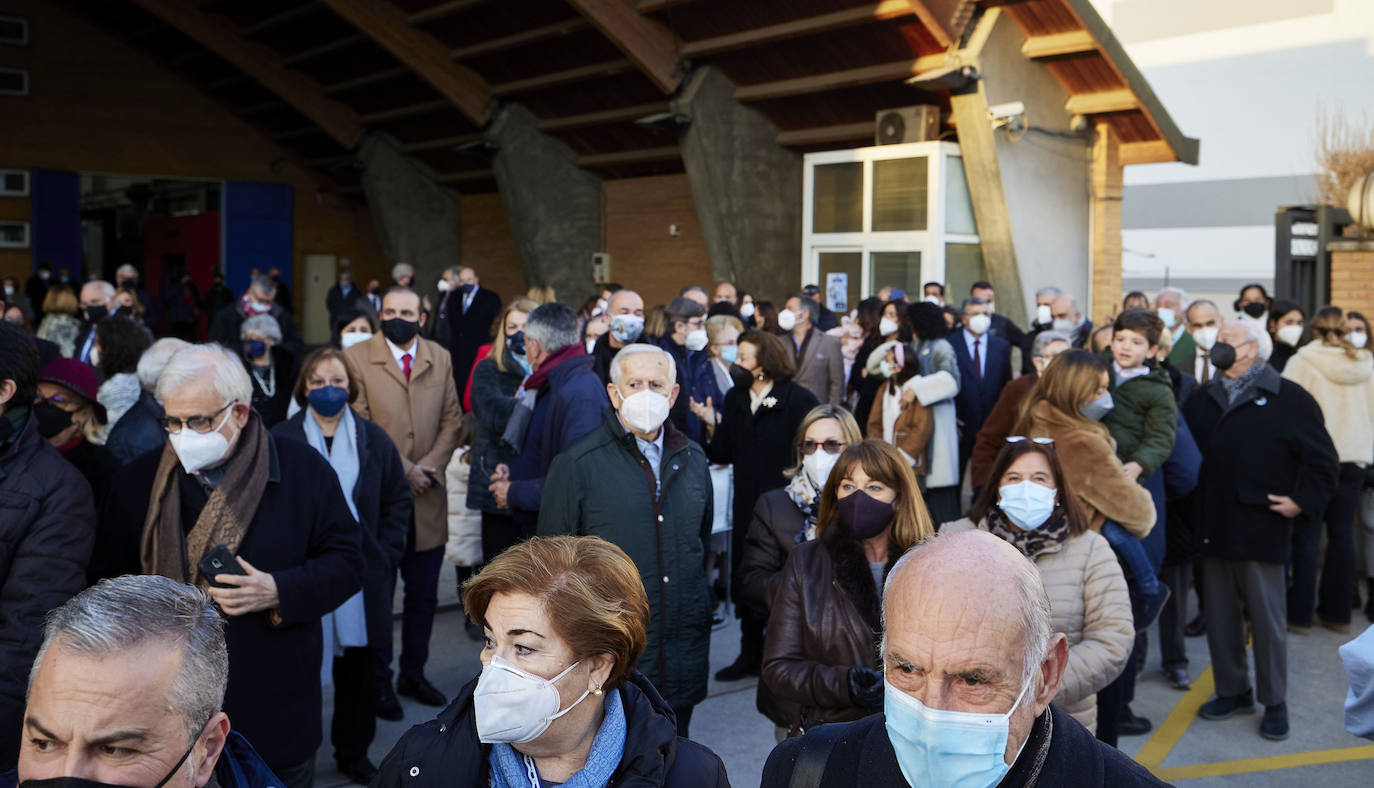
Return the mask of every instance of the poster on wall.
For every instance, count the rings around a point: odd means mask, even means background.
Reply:
[[[848,273],[828,273],[826,277],[826,302],[829,309],[836,312],[844,312],[848,310],[847,300],[848,282]]]

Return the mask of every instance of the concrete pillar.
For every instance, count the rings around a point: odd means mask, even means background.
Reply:
[[[444,270],[459,262],[459,199],[456,192],[435,182],[432,173],[402,152],[396,141],[386,134],[374,133],[368,136],[360,147],[358,156],[364,167],[362,182],[383,252],[389,267],[399,262],[410,263],[416,270],[416,283],[422,292],[429,292]]]
[[[593,289],[591,264],[593,253],[599,251],[601,238],[601,178],[577,165],[577,154],[560,140],[541,131],[536,117],[520,105],[507,105],[493,121],[486,135],[500,147],[492,161],[495,177],[529,286],[552,285],[560,301],[577,306]]]
[[[682,155],[715,277],[776,301],[800,286],[802,218],[802,156],[777,144],[778,131],[762,113],[735,100],[735,86],[717,70],[707,67],[696,70],[673,103],[673,110],[692,120],[680,140]]]

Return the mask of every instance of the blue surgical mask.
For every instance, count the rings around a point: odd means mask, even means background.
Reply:
[[[1004,759],[1008,741],[1010,718],[1032,683],[1028,681],[1010,710],[1003,714],[971,713],[932,709],[885,681],[884,698],[885,725],[899,765],[908,783],[913,786],[940,786],[944,788],[989,788],[998,784],[1011,768]]]
[[[738,355],[738,345],[730,345],[722,348],[720,355],[722,361],[728,365],[733,364],[737,361]]]
[[[1017,526],[1028,531],[1036,530],[1047,521],[1055,509],[1057,493],[1055,489],[1046,487],[1029,480],[1014,484],[999,487],[1000,498],[998,508]]]
[[[643,331],[644,325],[644,317],[631,314],[614,315],[611,319],[610,331],[615,340],[623,345],[632,343],[639,339]]]
[[[307,395],[307,400],[311,408],[319,415],[328,418],[337,415],[348,402],[349,396],[347,389],[334,386],[326,386],[309,391]]]
[[[1104,392],[1101,396],[1086,404],[1080,406],[1079,411],[1082,416],[1092,421],[1101,421],[1114,407],[1114,402],[1109,392]]]
[[[1171,329],[1175,326],[1176,316],[1174,310],[1164,307],[1160,307],[1157,311],[1157,315],[1163,323],[1166,329]]]

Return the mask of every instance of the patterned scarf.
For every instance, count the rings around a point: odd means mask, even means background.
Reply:
[[[785,489],[788,496],[804,516],[804,526],[799,535],[799,542],[815,540],[816,532],[817,514],[821,492],[811,483],[808,472],[802,467],[796,473]]]
[[[989,532],[1012,544],[1024,555],[1031,559],[1060,545],[1068,538],[1068,521],[1062,508],[1056,508],[1047,521],[1036,530],[1024,530],[1010,523],[1008,518],[998,509],[994,507],[987,514],[987,524]]]
[[[1228,407],[1234,404],[1257,385],[1259,378],[1263,373],[1267,366],[1266,362],[1256,359],[1254,364],[1244,373],[1238,377],[1232,378],[1223,374],[1219,375],[1227,396]]]

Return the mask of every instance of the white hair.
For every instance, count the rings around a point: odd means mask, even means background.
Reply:
[[[282,333],[278,321],[268,314],[250,316],[241,324],[240,339],[246,339],[250,334],[267,338],[278,344],[282,342]]]
[[[138,273],[137,269],[131,264],[126,263],[118,267],[116,271],[116,276],[126,273],[132,273],[137,277]]]
[[[659,355],[666,360],[668,380],[670,386],[676,383],[676,363],[671,353],[658,346],[644,343],[636,343],[628,345],[619,351],[613,359],[609,371],[611,383],[618,387],[620,381],[624,373],[623,366],[625,361],[632,357],[642,355]]]
[[[1259,362],[1267,362],[1273,351],[1272,339],[1268,334],[1264,326],[1258,321],[1244,316],[1223,321],[1222,327],[1237,325],[1245,330],[1247,341],[1256,341]]]
[[[117,292],[116,288],[110,283],[104,280],[95,279],[89,281],[82,285],[81,290],[83,291],[89,287],[98,287],[101,291],[106,301],[109,302],[113,300]]]
[[[169,689],[166,705],[180,718],[192,742],[212,716],[221,709],[227,685],[229,663],[222,621],[209,595],[201,589],[159,575],[126,575],[97,583],[48,613],[44,628],[44,639],[30,670],[28,694],[32,694],[33,682],[44,657],[56,641],[56,649],[96,660],[152,642],[182,649],[181,665]]]
[[[1021,611],[1020,620],[1024,621],[1023,642],[1024,648],[1021,685],[1030,682],[1048,654],[1051,641],[1054,635],[1051,604],[1039,570],[1030,560],[1023,558],[1017,565],[1014,576],[1008,579],[1013,582],[1018,595]],[[895,580],[906,565],[918,562],[922,553],[932,552],[922,549],[941,538],[937,535],[923,540],[910,548],[900,557],[889,572],[882,589],[881,617],[883,630],[878,657],[881,662],[885,662],[887,650],[887,623],[886,619],[887,601]]]
[[[250,286],[251,290],[265,297],[271,297],[277,291],[277,284],[270,277],[263,275],[259,275],[252,278]]]
[[[173,354],[192,345],[181,338],[167,337],[156,341],[142,354],[137,365],[137,372],[142,388],[150,394],[155,391],[157,379]]]
[[[393,281],[399,281],[402,276],[409,276],[413,278],[415,274],[415,269],[410,264],[401,262],[394,265],[392,269],[391,274]]]
[[[179,389],[193,385],[195,381],[208,381],[224,403],[237,402],[251,405],[252,397],[252,383],[242,362],[237,356],[218,344],[208,343],[201,345],[192,345],[172,355],[157,380],[155,395],[159,403],[165,403],[167,396]]]
[[[1166,286],[1159,291],[1156,297],[1156,302],[1160,296],[1168,294],[1174,295],[1178,297],[1180,305],[1180,309],[1186,312],[1191,302],[1188,293],[1180,288],[1172,286]]]
[[[1053,286],[1041,287],[1036,292],[1037,298],[1041,296],[1049,296],[1056,298],[1064,292],[1060,288]]]
[[[1043,357],[1046,348],[1051,344],[1055,342],[1063,342],[1071,346],[1073,341],[1065,334],[1057,331],[1048,330],[1040,332],[1036,335],[1032,343],[1031,352],[1031,357]]]

